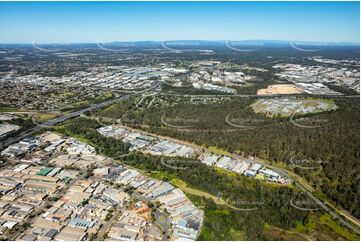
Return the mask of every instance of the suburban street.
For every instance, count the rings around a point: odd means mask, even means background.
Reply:
[[[169,236],[170,222],[169,217],[167,213],[163,212],[158,209],[157,208],[154,214],[154,223],[165,233],[161,236],[163,237],[162,240],[167,240],[168,234]],[[148,197],[142,195],[136,192],[133,192],[133,196],[139,200],[147,202],[152,202],[155,207],[156,207],[156,205],[153,201],[153,200]]]
[[[70,119],[77,117],[88,112],[94,111],[100,108],[102,108],[120,101],[122,100],[126,100],[132,97],[142,94],[146,92],[154,89],[161,84],[157,81],[153,86],[145,90],[135,92],[128,94],[96,104],[94,104],[86,108],[56,118],[37,125],[30,129],[26,130],[15,136],[9,138],[5,141],[0,144],[0,150],[2,150],[8,146],[21,140],[29,136],[30,136],[44,128],[51,127],[58,124]]]
[[[311,190],[312,186],[308,184],[307,185],[303,184],[305,181],[302,183],[297,180],[297,175],[292,172],[288,170],[282,169],[265,163],[261,163],[264,165],[278,172],[292,181],[293,184],[313,200],[317,204],[324,210],[328,213],[335,219],[339,221],[339,222],[353,231],[359,234],[359,224],[352,218],[348,216],[338,209],[334,207],[332,208],[338,213],[336,213],[325,204],[327,203],[322,201],[313,195]],[[185,141],[176,139],[171,137],[159,135],[141,130],[132,128],[134,130],[146,134],[155,136],[162,139],[167,139],[172,141],[190,146],[196,148],[201,149],[205,149],[205,148],[190,142]],[[229,154],[233,158],[238,159],[241,157],[236,154]],[[347,222],[344,218],[350,221],[351,223]],[[345,217],[341,217],[339,214],[343,215]],[[125,126],[121,127],[130,128]],[[357,224],[357,226],[354,225]]]
[[[158,81],[154,86],[146,90],[132,93],[96,104],[92,105],[88,107],[45,122],[34,127],[21,133],[14,137],[9,138],[7,141],[3,142],[0,146],[0,151],[8,146],[36,133],[44,128],[51,127],[58,124],[70,119],[77,117],[84,114],[115,103],[122,100],[126,100],[132,97],[142,94],[159,86],[160,84]],[[273,169],[291,180],[296,187],[298,188],[329,214],[335,219],[339,221],[339,222],[353,231],[359,234],[359,223],[349,216],[336,208],[332,205],[332,209],[319,199],[312,194],[309,188],[300,183],[292,177],[295,177],[293,173],[287,170],[278,168],[267,164],[267,166]],[[156,214],[156,220],[155,223],[161,226],[164,231],[168,231],[169,227],[164,225],[168,223],[160,223],[157,218],[163,218],[163,214],[158,211]],[[183,143],[194,147],[203,148],[194,144],[191,144],[185,141],[181,141],[167,137],[166,138],[168,139]],[[214,95],[222,97],[225,96],[250,97],[258,96],[256,95]],[[190,97],[210,97],[210,95],[183,95]],[[348,98],[355,98],[360,96],[341,96]],[[165,138],[164,136],[152,134],[161,138]],[[239,156],[235,154],[232,154],[235,159]],[[163,237],[165,240],[168,232],[166,232]],[[350,221],[351,223],[347,222],[344,218]],[[140,131],[146,133],[148,132],[142,131]],[[340,213],[343,217],[339,215]],[[337,213],[333,212],[336,211]]]
[[[99,2],[39,2],[31,0],[17,3],[0,1],[0,173],[0,241],[249,241],[360,241],[360,235],[360,66],[360,1],[231,1],[226,4],[210,1],[175,1],[170,3],[129,1]]]

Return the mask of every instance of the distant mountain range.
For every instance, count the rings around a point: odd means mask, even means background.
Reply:
[[[322,42],[300,41],[271,40],[220,40],[216,41],[210,40],[168,40],[166,41],[117,41],[105,43],[73,43],[69,44],[61,43],[43,43],[21,44],[15,44],[7,43],[0,44],[0,47],[23,46],[33,46],[34,44],[38,46],[57,46],[80,47],[85,46],[87,47],[100,46],[105,48],[110,47],[151,47],[155,48],[167,46],[177,47],[184,46],[192,47],[209,46],[235,46],[233,47],[242,46],[271,47],[283,47],[295,45],[296,46],[309,46],[338,47],[347,46],[352,47],[356,47],[360,45],[359,43],[351,42]]]
[[[277,46],[288,45],[291,43],[299,45],[318,46],[359,46],[359,43],[349,42],[322,42],[300,41],[295,41],[273,40],[220,40],[216,41],[208,40],[169,40],[165,41],[135,41],[131,42],[121,41],[117,41],[109,43],[104,44],[111,45],[116,45],[123,46],[121,45],[134,46],[148,46],[153,45],[153,46],[165,44],[175,46],[202,46],[223,45],[227,44],[232,45],[237,45],[252,46],[250,45],[259,46],[272,46],[279,45]]]

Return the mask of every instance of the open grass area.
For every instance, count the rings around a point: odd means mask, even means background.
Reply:
[[[301,233],[293,231],[289,231],[274,227],[268,226],[264,228],[263,235],[263,236],[267,238],[272,238],[272,240],[287,241],[297,241],[312,240],[312,238],[310,238],[307,236]]]
[[[103,93],[95,98],[96,103],[97,102],[109,99],[115,96],[114,95],[112,92],[106,92],[104,93]]]
[[[183,191],[190,194],[206,198],[207,199],[211,199],[218,205],[224,205],[225,203],[225,202],[221,197],[217,197],[211,194],[197,189],[191,188],[183,181],[179,179],[173,179],[169,182],[172,184],[178,187]]]
[[[184,191],[191,201],[205,212],[204,224],[198,240],[277,240],[281,239],[298,240],[307,240],[309,236],[316,234],[316,238],[329,240],[347,238],[355,238],[355,235],[341,227],[334,220],[319,222],[321,213],[315,213],[316,229],[313,222],[309,222],[309,214],[289,206],[289,201],[296,193],[293,188],[284,186],[272,186],[232,173],[198,163],[192,164],[191,169],[178,170],[169,168],[161,164],[159,157],[135,153],[124,158],[122,162],[126,165],[145,171],[153,177],[169,182]],[[64,134],[76,137],[96,147],[97,151],[111,157],[119,154],[120,148],[123,153],[127,151],[120,141],[110,138],[104,138],[95,130],[99,125],[94,119],[76,118],[65,123],[60,129]],[[261,207],[252,211],[241,211],[225,205],[225,201],[219,197],[236,201],[264,201]],[[269,228],[264,228],[265,223],[271,224]]]
[[[83,100],[71,103],[65,106],[61,109],[62,111],[67,113],[82,109],[90,105],[95,103],[99,103],[105,101],[114,97],[114,94],[111,92],[106,92],[99,95],[94,98]]]
[[[0,112],[32,112],[36,110],[29,110],[22,108],[16,107],[0,106]]]
[[[201,209],[204,209],[205,203],[204,199],[200,196],[199,196],[185,192],[184,192],[188,199],[190,199],[191,202],[196,206]]]
[[[316,224],[315,220],[311,219],[309,219],[309,221],[305,224],[303,224],[299,222],[296,225],[296,230],[299,232],[303,233],[308,232],[316,228]]]
[[[63,91],[65,92],[61,92],[52,94],[52,96],[62,98],[66,98],[71,97],[75,95],[75,93],[70,91]]]
[[[222,149],[215,146],[211,146],[207,148],[209,149],[208,150],[216,154],[228,156],[232,156],[232,154],[231,153],[227,151]]]
[[[353,241],[359,241],[360,239],[360,237],[354,233],[350,232],[347,228],[343,227],[338,223],[335,221],[331,219],[330,215],[326,214],[325,214],[320,217],[320,222],[328,227],[337,233],[341,235],[348,240]]]
[[[36,122],[40,123],[48,121],[57,117],[59,115],[57,115],[53,113],[47,113],[39,112],[35,114],[34,115],[33,117]]]
[[[226,203],[225,202],[222,198],[218,197],[215,196],[209,193],[202,191],[198,189],[192,188],[185,182],[177,177],[177,176],[173,174],[168,174],[170,173],[163,171],[159,171],[161,172],[154,172],[150,173],[151,176],[158,179],[164,180],[169,182],[173,185],[179,188],[186,193],[190,195],[192,195],[199,198],[203,197],[208,199],[209,198],[213,200],[216,204],[220,205],[224,205]]]

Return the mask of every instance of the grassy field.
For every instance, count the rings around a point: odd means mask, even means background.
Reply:
[[[112,92],[107,92],[103,93],[94,98],[71,103],[71,104],[64,106],[62,109],[63,112],[70,112],[84,108],[89,105],[96,103],[99,103],[106,100],[110,99],[115,96],[114,95]]]
[[[154,172],[150,174],[150,175],[155,178],[163,180],[167,180],[169,182],[173,185],[179,188],[186,193],[197,197],[203,197],[208,199],[209,198],[213,200],[216,204],[220,205],[224,205],[225,201],[221,198],[215,196],[209,193],[202,191],[201,190],[189,187],[187,183],[173,175],[170,174],[166,172]]]
[[[56,118],[58,115],[51,113],[38,113],[34,114],[33,118],[35,121],[40,123],[45,122],[52,119]]]
[[[197,196],[206,198],[207,199],[211,199],[218,205],[224,205],[225,203],[225,202],[221,197],[217,197],[209,193],[201,191],[200,190],[188,187],[188,185],[183,181],[179,179],[173,179],[169,182],[172,184],[178,187],[183,191],[189,194]]]
[[[301,233],[304,233],[309,232],[314,229],[316,228],[316,224],[315,220],[311,219],[309,219],[309,220],[306,224],[298,223],[297,222],[296,229],[297,231]]]
[[[255,185],[253,181],[240,176],[215,169],[215,172],[207,167],[196,167],[179,172],[172,170],[168,170],[163,166],[159,166],[158,157],[148,158],[141,156],[138,158],[134,157],[127,164],[146,171],[153,177],[167,181],[184,191],[187,196],[198,206],[202,207],[205,213],[204,226],[198,240],[266,240],[289,239],[306,240],[305,234],[317,234],[316,238],[333,240],[336,239],[354,239],[358,237],[342,227],[330,218],[324,217],[320,223],[320,213],[315,214],[317,224],[316,229],[313,222],[307,222],[307,215],[288,206],[288,202],[293,193],[289,188],[283,187],[278,189],[267,186],[261,183]],[[224,205],[224,202],[217,195],[219,191],[230,191],[223,197],[227,198],[231,195],[236,194],[239,199],[243,199],[246,193],[248,199],[254,199],[258,193],[264,194],[266,200],[269,200],[262,209],[250,212],[246,212],[238,211]],[[78,123],[75,121],[83,119],[75,119],[68,122],[75,124],[63,127],[69,129],[67,133],[79,134],[82,139],[88,139],[84,135],[88,134],[94,142],[89,142],[94,146],[105,151],[113,146],[105,146],[100,136],[97,132],[89,132],[97,124],[92,120],[84,120]],[[76,133],[75,130],[85,126],[86,122],[89,122],[89,128]],[[264,228],[264,223],[269,223],[272,227]],[[115,140],[108,141],[113,144]],[[292,223],[297,220],[297,225]]]
[[[214,146],[212,146],[208,147],[208,149],[209,151],[214,153],[216,154],[228,156],[229,156],[233,155],[229,152]]]
[[[348,230],[347,228],[343,227],[333,220],[331,218],[328,214],[325,214],[320,217],[320,222],[328,227],[337,233],[341,235],[348,240],[355,241],[359,241],[360,239],[360,237],[353,233]]]

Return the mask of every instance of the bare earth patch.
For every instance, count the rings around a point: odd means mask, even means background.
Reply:
[[[264,89],[260,89],[257,91],[257,95],[269,95],[288,94],[299,94],[304,92],[298,87],[292,84],[276,84],[274,85],[269,85],[268,87]]]

